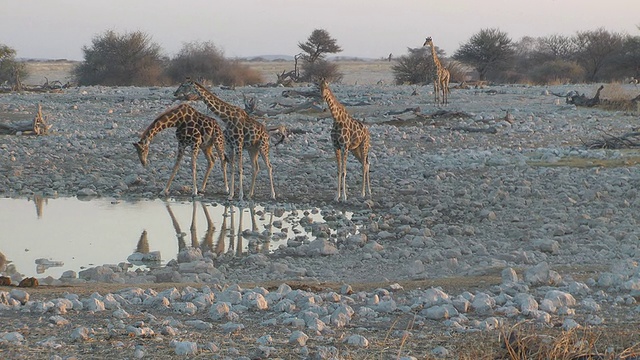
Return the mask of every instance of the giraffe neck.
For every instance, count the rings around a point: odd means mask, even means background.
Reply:
[[[201,98],[210,110],[226,123],[234,122],[245,117],[247,112],[238,107],[227,103],[216,96],[209,91],[203,86],[196,82],[192,82],[195,88]]]
[[[431,50],[433,59],[436,69],[438,69],[439,70],[442,66],[437,56],[436,49],[432,42],[431,46]]]
[[[347,121],[348,116],[346,116],[347,112],[345,107],[336,99],[334,94],[330,90],[330,89],[326,87],[322,89],[322,95],[328,105],[335,122],[344,123]]]
[[[168,128],[175,127],[177,126],[180,120],[179,111],[175,109],[171,109],[157,117],[144,131],[141,137],[140,142],[142,144],[149,144],[155,135],[164,130]]]

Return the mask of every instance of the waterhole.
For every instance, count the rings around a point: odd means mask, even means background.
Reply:
[[[349,213],[336,212],[329,215],[316,209],[301,210],[279,206],[267,206],[248,204],[242,206],[208,203],[203,201],[147,200],[134,202],[103,199],[81,200],[77,198],[45,198],[37,196],[27,199],[0,199],[0,217],[3,225],[0,229],[0,252],[6,258],[5,275],[16,271],[26,276],[59,278],[66,270],[78,271],[94,266],[127,262],[139,267],[161,266],[177,257],[178,252],[188,247],[199,247],[203,253],[210,251],[218,255],[225,253],[237,256],[260,252],[272,252],[282,246],[294,245],[314,240],[317,236],[335,237],[340,226],[348,223]],[[159,255],[159,262],[147,260]]]

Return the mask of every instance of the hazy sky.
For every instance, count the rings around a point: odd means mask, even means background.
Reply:
[[[174,56],[186,42],[211,41],[229,57],[241,57],[263,55],[294,55],[300,52],[297,43],[305,41],[314,29],[326,29],[344,50],[336,55],[380,58],[392,53],[396,56],[407,54],[407,48],[421,47],[426,36],[433,36],[434,43],[450,56],[475,33],[484,28],[497,28],[505,32],[516,42],[523,36],[572,35],[578,31],[593,30],[602,27],[609,31],[640,35],[640,0],[445,0],[441,1],[415,0],[119,0],[0,0],[0,43],[16,49],[18,58],[83,59],[82,46],[91,46],[93,38],[110,29],[122,34],[141,30],[161,47],[167,56]]]

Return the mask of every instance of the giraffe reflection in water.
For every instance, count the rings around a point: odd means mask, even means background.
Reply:
[[[210,251],[218,256],[225,254],[235,256],[241,256],[245,253],[269,252],[270,242],[273,225],[273,214],[270,214],[270,218],[265,231],[261,233],[256,218],[256,213],[254,204],[247,207],[231,207],[225,204],[216,244],[213,239],[216,232],[216,228],[206,204],[198,201],[193,201],[192,206],[190,232],[190,247],[200,249],[203,254]],[[183,232],[179,222],[169,203],[164,203],[171,219],[178,243],[178,252],[187,249],[187,234]],[[198,239],[197,225],[198,213],[198,205],[202,208],[207,224],[207,228],[202,238]],[[251,219],[251,229],[244,229],[244,215],[247,209]],[[249,241],[248,246],[244,246],[245,236]],[[229,238],[229,245],[225,243]]]

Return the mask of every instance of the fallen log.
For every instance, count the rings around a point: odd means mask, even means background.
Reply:
[[[604,87],[602,84],[598,89],[594,97],[592,98],[587,98],[584,94],[580,95],[575,95],[566,98],[566,104],[573,104],[577,106],[592,107],[598,105],[600,102],[600,93]]]
[[[606,134],[600,139],[591,140],[587,142],[583,141],[585,148],[590,149],[621,149],[640,148],[640,132],[634,131],[617,136]]]
[[[44,135],[48,134],[48,130],[53,126],[47,123],[46,118],[42,114],[41,106],[42,105],[38,104],[38,110],[36,115],[33,120],[19,121],[16,122],[0,123],[0,134],[5,135],[15,135],[19,134],[26,135]]]
[[[276,103],[278,105],[286,107],[280,110],[262,110],[257,108],[256,101],[255,97],[247,97],[243,95],[245,111],[249,114],[256,116],[274,116],[282,114],[287,114],[300,112],[307,111],[322,111],[323,108],[318,103],[315,99],[306,102],[298,105],[287,105]],[[276,105],[272,104],[272,108]]]

